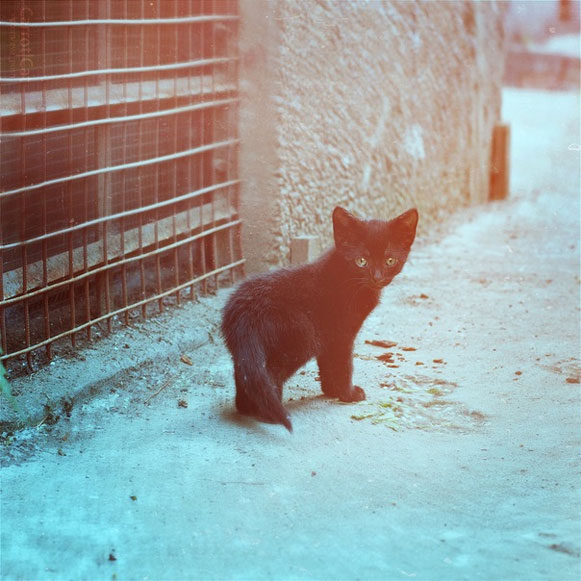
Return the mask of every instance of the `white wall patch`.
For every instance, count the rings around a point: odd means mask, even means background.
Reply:
[[[425,152],[423,138],[423,130],[421,126],[417,124],[414,124],[406,130],[402,145],[405,151],[411,156],[417,159],[425,159]]]

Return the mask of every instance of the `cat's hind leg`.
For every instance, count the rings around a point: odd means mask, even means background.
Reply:
[[[235,405],[238,412],[242,414],[251,416],[255,416],[257,412],[257,407],[255,403],[249,398],[245,389],[243,389],[239,382],[238,378],[235,378],[236,389],[235,400]]]

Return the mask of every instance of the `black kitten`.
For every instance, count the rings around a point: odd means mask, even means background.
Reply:
[[[236,390],[236,406],[239,412],[253,416],[262,421],[282,424],[291,432],[292,428],[289,416],[281,401],[284,382],[311,358],[317,358],[323,393],[346,402],[365,400],[364,390],[352,384],[352,351],[354,340],[363,322],[379,301],[380,293],[402,269],[414,240],[418,218],[417,209],[412,209],[390,221],[360,220],[339,206],[333,213],[335,247],[314,262],[291,269],[282,269],[246,280],[232,295],[223,312],[222,331],[234,363]]]

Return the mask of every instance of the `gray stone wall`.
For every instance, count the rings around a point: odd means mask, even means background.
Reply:
[[[486,2],[378,2],[318,0],[242,0],[242,43],[241,170],[244,180],[240,207],[245,224],[243,242],[250,272],[288,263],[291,238],[301,235],[320,235],[323,247],[331,243],[331,211],[339,203],[362,217],[389,217],[414,205],[421,211],[421,229],[426,229],[439,214],[465,204],[487,200],[491,133],[500,116],[503,51],[502,14],[497,4]]]

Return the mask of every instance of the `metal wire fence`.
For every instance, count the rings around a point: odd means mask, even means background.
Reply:
[[[63,338],[69,338],[74,348],[81,337],[90,339],[96,327],[110,330],[115,321],[127,322],[137,313],[144,317],[163,308],[164,301],[193,297],[233,278],[243,267],[239,241],[238,194],[238,9],[237,0],[62,0],[4,0],[0,5],[1,126],[0,161],[0,333],[2,356],[11,372],[48,361]]]

